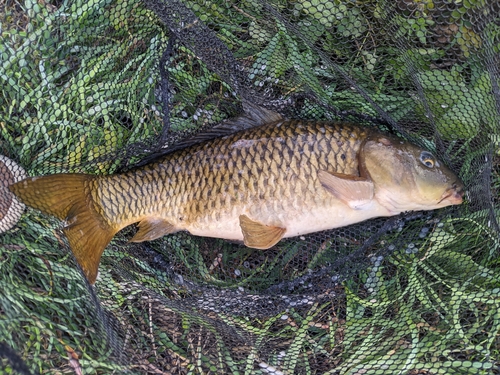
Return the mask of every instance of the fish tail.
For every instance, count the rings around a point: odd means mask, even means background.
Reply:
[[[95,182],[99,177],[83,174],[57,174],[48,176],[27,178],[8,187],[24,204],[65,221],[65,226],[63,230],[68,240],[71,249],[77,261],[82,268],[89,282],[93,285],[96,279],[101,256],[105,248],[120,228],[107,221],[99,212],[102,211],[99,206],[92,198],[91,190],[95,187]]]

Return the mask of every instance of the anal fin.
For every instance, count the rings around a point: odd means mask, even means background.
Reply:
[[[136,242],[151,241],[158,238],[168,234],[174,233],[178,231],[170,222],[161,218],[149,217],[139,222],[139,229],[130,242]]]
[[[374,186],[372,182],[365,178],[361,177],[329,172],[321,170],[318,173],[318,177],[323,187],[328,191],[353,209],[357,210],[361,209],[372,201],[374,196]]]
[[[281,240],[286,232],[286,228],[266,225],[252,220],[245,215],[240,215],[239,219],[240,221],[240,225],[244,238],[245,245],[251,248],[262,249],[267,249],[273,246]]]

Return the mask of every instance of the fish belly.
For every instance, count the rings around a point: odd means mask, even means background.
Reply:
[[[283,238],[288,238],[341,227],[361,222],[376,217],[392,215],[385,208],[381,206],[375,201],[363,208],[358,210],[353,209],[341,201],[331,198],[328,203],[323,206],[310,207],[299,211],[264,213],[266,212],[259,213],[257,208],[251,209],[247,207],[236,208],[229,214],[210,224],[185,226],[184,229],[194,235],[206,237],[211,237],[239,241],[243,241],[243,234],[240,226],[239,215],[248,215],[251,219],[266,225],[280,226],[287,229]]]

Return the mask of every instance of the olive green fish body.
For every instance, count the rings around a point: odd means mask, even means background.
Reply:
[[[92,193],[93,200],[102,208],[101,214],[110,223],[118,223],[123,227],[149,217],[166,220],[173,226],[172,230],[187,230],[193,234],[235,240],[244,240],[238,217],[245,215],[252,220],[268,225],[287,228],[284,238],[350,224],[370,217],[364,213],[355,217],[349,217],[339,212],[345,205],[321,186],[317,171],[322,170],[349,175],[358,175],[358,152],[369,131],[350,124],[295,121],[280,121],[185,149],[168,155],[158,162],[128,173],[98,179]]]

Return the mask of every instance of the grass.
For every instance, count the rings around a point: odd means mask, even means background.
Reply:
[[[96,289],[89,288],[76,267],[55,221],[29,210],[16,229],[0,236],[0,340],[12,347],[33,370],[42,373],[144,373],[240,373],[249,374],[290,373],[373,374],[384,373],[487,374],[499,365],[499,310],[498,235],[485,202],[472,198],[469,205],[443,216],[440,222],[426,217],[382,235],[350,269],[342,269],[336,286],[316,299],[298,302],[292,298],[313,295],[305,284],[285,294],[294,303],[284,304],[283,296],[265,294],[269,287],[284,280],[306,280],[311,271],[352,253],[367,235],[376,233],[378,222],[335,232],[335,239],[321,234],[287,242],[270,252],[256,252],[217,240],[202,241],[187,235],[169,236],[142,247],[126,246],[127,232],[115,239],[105,252]],[[498,138],[491,82],[477,58],[484,45],[463,13],[480,11],[480,1],[457,2],[448,17],[448,31],[436,27],[437,12],[428,1],[413,9],[394,13],[382,2],[277,1],[272,4],[295,23],[292,31],[284,20],[274,21],[265,7],[254,2],[195,1],[188,4],[213,29],[246,68],[252,87],[259,91],[273,90],[273,98],[298,98],[291,115],[310,118],[358,118],[355,112],[374,117],[381,113],[340,78],[344,72],[355,78],[384,111],[433,146],[432,133],[440,134],[447,155],[461,168],[459,173],[472,188],[492,144]],[[5,3],[0,49],[0,152],[15,157],[34,175],[64,171],[108,173],[147,154],[162,129],[158,63],[169,35],[154,13],[135,1],[98,1],[49,4],[44,2]],[[234,104],[233,89],[185,47],[178,47],[169,69],[172,84],[171,117],[172,131],[184,134],[220,121]],[[404,50],[384,41],[393,33],[409,42]],[[417,69],[423,95],[415,95],[411,68]],[[499,29],[493,22],[483,31],[496,43]],[[497,195],[500,184],[498,171],[493,170],[491,192]],[[430,110],[436,127],[415,127],[416,120],[426,122]],[[448,39],[446,43],[431,41],[433,33]],[[10,365],[0,362],[10,372]]]
[[[99,308],[91,303],[92,298],[73,261],[55,235],[52,225],[47,222],[41,223],[36,218],[26,217],[20,222],[18,230],[4,234],[1,239],[0,254],[2,276],[0,280],[0,339],[17,351],[33,370],[44,373],[52,369],[59,369],[65,374],[73,371],[68,353],[75,353],[77,363],[88,371],[92,369],[99,373],[110,373],[124,368],[113,362],[114,354],[109,346],[111,342],[102,325],[102,313]]]
[[[361,372],[369,374],[386,369],[389,363],[393,373],[406,373],[413,369],[425,370],[433,373],[454,374],[475,374],[488,373],[496,365],[489,360],[498,356],[498,330],[480,327],[496,327],[500,301],[498,293],[500,280],[497,273],[477,263],[473,257],[455,250],[468,240],[467,235],[453,230],[454,220],[435,228],[414,254],[404,250],[389,259],[385,265],[376,262],[369,273],[371,283],[365,283],[367,297],[360,298],[359,293],[348,292],[348,320],[366,324],[352,324],[347,330],[344,342],[349,356],[342,366],[346,375]],[[498,248],[498,239],[494,237],[482,244],[486,247]],[[395,266],[398,274],[387,279],[387,270]],[[467,347],[468,357],[465,362],[459,347]],[[477,229],[487,237],[490,231],[485,228]]]
[[[31,166],[33,173],[62,170],[77,171],[83,160],[92,161],[101,156],[154,133],[154,123],[159,124],[154,108],[147,104],[153,95],[155,76],[148,76],[157,60],[159,51],[155,47],[164,37],[164,29],[151,23],[148,29],[151,35],[142,35],[140,31],[132,35],[132,31],[114,24],[121,13],[147,20],[150,14],[131,3],[121,3],[129,8],[119,9],[115,6],[92,7],[83,12],[75,2],[70,9],[64,5],[50,12],[46,9],[41,9],[37,3],[26,2],[26,12],[33,15],[27,29],[33,28],[34,32],[21,42],[16,32],[6,33],[11,42],[3,45],[3,54],[10,57],[2,61],[2,79],[5,84],[0,105],[3,113],[10,114],[1,128],[8,148],[16,149],[19,160]],[[141,31],[141,23],[132,26]],[[86,34],[81,34],[80,26],[86,30]],[[98,170],[106,167],[98,165]],[[56,24],[58,32],[53,31]]]

